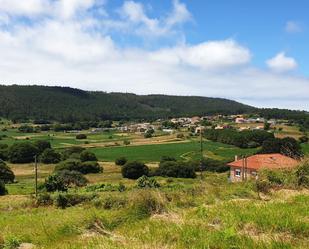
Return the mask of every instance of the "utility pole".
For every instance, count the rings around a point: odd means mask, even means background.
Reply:
[[[35,169],[34,167],[35,173],[35,195],[37,198],[38,194],[38,174],[37,159],[37,155],[34,156],[35,162]]]
[[[200,151],[201,155],[200,162],[201,178],[202,180],[203,174],[203,141],[202,130],[202,126],[200,129]]]

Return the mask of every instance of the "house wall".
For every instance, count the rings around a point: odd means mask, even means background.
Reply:
[[[257,171],[252,169],[247,169],[244,171],[243,172],[243,168],[235,167],[230,167],[230,180],[233,182],[239,182],[244,180],[242,179],[246,179],[248,180],[253,179],[257,179]],[[236,173],[237,171],[240,172],[240,173],[239,177]]]

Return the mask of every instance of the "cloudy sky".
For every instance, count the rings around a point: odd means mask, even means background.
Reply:
[[[179,95],[193,95],[229,98],[260,107],[278,107],[309,110],[309,2],[305,0],[287,0],[283,1],[269,0],[244,1],[238,0],[76,0],[0,0],[0,84],[29,84],[69,86],[89,90],[129,92],[140,94],[157,93]]]

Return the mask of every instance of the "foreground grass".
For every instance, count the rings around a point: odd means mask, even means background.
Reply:
[[[6,196],[0,198],[0,242],[2,237],[5,241],[15,239],[19,241],[32,243],[39,248],[169,248],[177,249],[190,248],[307,248],[309,235],[309,191],[284,190],[278,191],[269,196],[270,200],[266,201],[260,198],[255,189],[255,183],[242,183],[234,184],[228,183],[226,174],[206,174],[203,179],[175,179],[157,178],[161,185],[160,189],[150,190],[141,190],[134,187],[135,181],[126,181],[127,190],[123,192],[98,192],[96,198],[89,202],[65,209],[59,209],[53,206],[43,207],[36,207],[32,198],[28,196]],[[86,191],[81,188],[78,192]]]

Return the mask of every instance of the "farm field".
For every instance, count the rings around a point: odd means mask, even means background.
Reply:
[[[200,158],[200,145],[199,141],[195,140],[190,140],[180,143],[154,144],[134,146],[106,147],[108,148],[95,148],[89,149],[94,152],[101,161],[114,161],[117,157],[122,156],[126,156],[128,160],[139,160],[147,162],[159,162],[162,156],[172,156],[178,159],[195,158]],[[210,157],[214,159],[227,160],[233,160],[234,156],[244,154],[248,155],[254,153],[257,149],[241,149],[237,147],[209,141],[204,141],[203,144],[204,152],[204,156]]]

